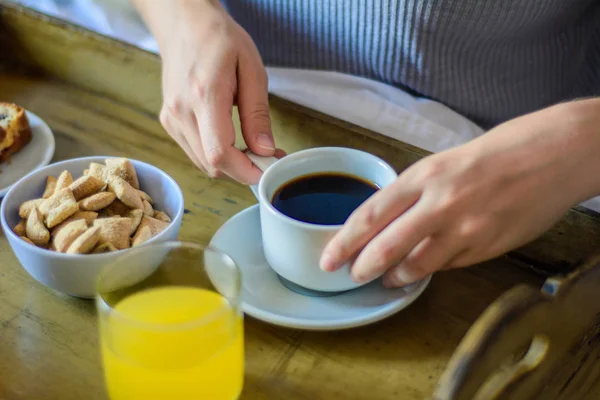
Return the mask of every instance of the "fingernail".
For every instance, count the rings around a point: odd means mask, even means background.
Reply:
[[[321,258],[321,260],[320,265],[322,270],[327,272],[331,272],[335,269],[336,265],[336,264],[333,258],[330,254],[326,253],[324,253]]]
[[[258,146],[264,149],[269,150],[275,150],[275,144],[273,139],[271,135],[263,133],[262,133],[257,136],[256,141]]]

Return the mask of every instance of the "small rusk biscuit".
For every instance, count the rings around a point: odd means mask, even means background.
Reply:
[[[57,182],[57,178],[56,178],[52,176],[48,176],[47,178],[46,185],[44,192],[42,196],[43,199],[46,199],[52,196],[55,192]]]
[[[144,215],[136,232],[133,237],[133,243],[141,244],[140,241],[140,237],[143,237],[147,235],[147,231],[149,230],[151,238],[157,235],[166,229],[169,225],[169,224],[159,220],[152,218],[148,217]],[[145,238],[142,242],[147,240],[150,238]]]
[[[54,237],[53,242],[56,251],[61,252],[66,252],[69,247],[79,236],[85,232],[88,228],[86,221],[82,219],[78,219],[73,221],[69,223],[61,229],[59,233]]]
[[[85,254],[89,253],[94,249],[100,238],[100,227],[91,227],[84,232],[78,237],[75,239],[66,252],[68,254]]]
[[[55,192],[68,187],[73,183],[73,180],[72,176],[69,172],[65,170],[58,176],[57,181],[55,187]]]
[[[133,209],[135,210],[130,210],[128,214],[124,215],[127,217],[131,219],[132,220],[132,224],[131,228],[130,235],[134,235],[138,228],[141,222],[143,215],[144,215],[142,210],[138,209]]]
[[[27,220],[26,225],[26,237],[36,245],[47,245],[50,239],[50,234],[48,230],[44,225],[41,214],[37,208],[34,208],[31,212]]]
[[[100,211],[108,206],[114,201],[116,197],[114,193],[108,192],[100,192],[85,198],[79,201],[79,209],[85,211]]]
[[[131,161],[126,158],[110,158],[105,160],[105,163],[108,169],[108,173],[112,175],[117,176],[123,179],[131,185],[135,189],[139,189],[139,183],[136,171]]]
[[[115,193],[116,197],[127,206],[134,209],[143,209],[144,205],[142,200],[138,193],[128,182],[123,179],[119,177],[113,177],[110,181],[108,185],[109,191]]]
[[[76,202],[71,190],[67,187],[56,191],[50,198],[44,200],[39,207],[39,211],[41,211],[44,216],[46,226],[50,229],[64,221],[80,209],[79,208],[77,202]]]
[[[82,176],[76,180],[69,186],[72,191],[74,196],[77,201],[95,194],[99,192],[106,186],[105,182],[101,180],[91,176]]]
[[[101,253],[105,253],[117,251],[119,250],[110,243],[104,243],[96,246],[92,251],[92,253],[96,254]]]
[[[138,246],[147,241],[153,237],[152,232],[149,226],[144,226],[140,228],[139,228],[136,233],[133,239],[132,240],[132,247]]]
[[[60,189],[57,189],[53,195],[47,199],[43,199],[41,203],[38,207],[39,211],[44,215],[47,215],[51,209],[54,209],[58,207],[63,204],[70,203],[77,203],[75,199],[71,190],[68,187]]]
[[[119,200],[115,199],[109,206],[105,208],[105,214],[108,216],[116,216],[125,217],[131,210],[131,209]]]
[[[88,226],[92,224],[94,220],[98,217],[98,213],[90,211],[77,211],[70,217],[58,225],[54,227],[51,233],[51,236],[54,237],[59,233],[61,229],[69,223],[75,220],[81,219],[85,221]]]
[[[101,164],[95,163],[90,163],[89,168],[85,174],[85,175],[94,177],[107,183],[108,181],[108,168],[105,166]]]
[[[172,221],[170,217],[164,212],[155,210],[153,215],[153,219],[154,218],[167,223],[171,223]]]
[[[141,190],[137,190],[140,195],[140,196],[142,200],[146,200],[148,202],[152,205],[154,205],[154,202],[152,198],[145,192]]]
[[[154,213],[154,211],[151,204],[147,201],[146,200],[142,200],[143,206],[143,214],[149,217],[153,217]]]
[[[35,243],[33,243],[30,239],[25,236],[20,236],[21,239],[30,244],[35,245]]]
[[[25,225],[26,227],[26,220],[23,219],[22,218],[18,224],[14,226],[13,231],[16,235],[21,236],[25,236],[26,234]],[[136,228],[137,230],[137,225]]]
[[[94,227],[99,227],[100,229],[99,233],[100,237],[99,242],[101,244],[106,243],[110,243],[120,250],[130,247],[130,235],[132,222],[130,218],[118,217],[112,217],[110,218],[104,218],[96,219],[93,224]]]
[[[20,205],[19,210],[19,215],[22,219],[26,219],[28,218],[31,211],[35,208],[40,206],[44,201],[44,199],[32,199],[34,200],[30,200],[26,201]]]

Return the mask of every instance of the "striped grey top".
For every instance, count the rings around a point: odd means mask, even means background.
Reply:
[[[266,65],[331,70],[358,75],[386,82],[414,93],[440,101],[487,128],[508,119],[568,99],[600,95],[600,0],[221,0],[231,14],[253,36]]]

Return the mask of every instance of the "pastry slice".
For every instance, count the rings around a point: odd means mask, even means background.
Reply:
[[[0,163],[7,161],[10,156],[22,150],[32,139],[32,131],[27,117],[23,108],[11,103],[4,103],[0,102]]]

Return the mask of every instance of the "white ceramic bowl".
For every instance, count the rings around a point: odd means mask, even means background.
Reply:
[[[20,263],[31,276],[43,284],[62,293],[83,298],[94,298],[96,291],[96,278],[102,267],[110,263],[117,257],[128,251],[127,249],[109,253],[82,255],[69,255],[39,248],[20,239],[11,229],[19,222],[18,208],[24,201],[41,197],[45,187],[45,182],[48,175],[58,176],[63,170],[67,170],[76,178],[80,177],[91,162],[104,164],[105,157],[88,157],[68,160],[53,164],[30,173],[14,184],[4,198],[0,207],[1,224],[12,249]],[[164,231],[144,244],[176,240],[181,226],[184,209],[184,200],[180,187],[168,174],[149,164],[130,159],[136,169],[141,189],[148,193],[154,201],[156,209],[164,211],[171,217],[172,222]]]

